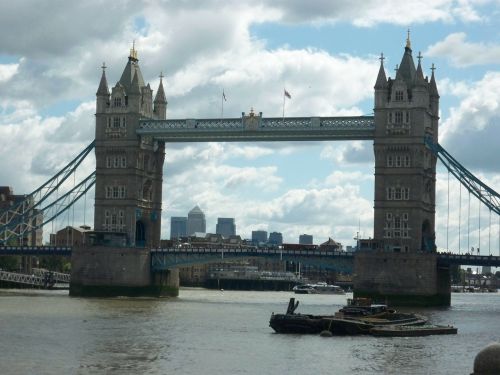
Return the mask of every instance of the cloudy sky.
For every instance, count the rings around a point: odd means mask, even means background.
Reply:
[[[332,116],[373,114],[373,88],[383,51],[387,76],[392,76],[403,54],[407,29],[411,28],[411,40],[414,57],[421,51],[424,74],[429,76],[432,62],[437,66],[436,75],[441,101],[440,142],[459,161],[495,189],[500,192],[500,155],[498,149],[500,134],[500,0],[355,1],[351,0],[173,1],[20,1],[0,4],[0,185],[9,185],[19,194],[33,191],[94,139],[95,94],[100,80],[102,62],[106,61],[108,82],[112,87],[119,79],[134,39],[144,79],[157,89],[160,72],[164,72],[169,118],[205,118],[221,116],[221,90],[227,95],[224,117],[237,117],[253,108],[267,117],[282,116],[283,87],[293,96],[286,104],[286,116]],[[313,234],[316,244],[330,237],[350,246],[359,229],[365,239],[373,234],[373,151],[371,142],[311,142],[307,143],[237,143],[167,144],[164,176],[162,239],[170,237],[170,216],[184,216],[197,203],[207,216],[207,231],[215,232],[216,217],[235,217],[238,233],[247,238],[257,229],[282,232],[286,242],[297,242],[301,233]],[[438,172],[437,247],[455,249],[481,245],[481,253],[499,253],[499,218],[493,215],[489,226],[489,211],[480,208],[474,199],[468,215],[468,196],[453,179],[448,185],[448,173],[441,167]],[[86,200],[85,220],[92,225],[93,192]],[[74,225],[83,224],[83,201],[76,209]],[[85,163],[82,175],[94,168],[94,159]],[[61,219],[54,227],[66,226],[70,219]]]

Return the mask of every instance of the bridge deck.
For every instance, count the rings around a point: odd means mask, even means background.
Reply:
[[[328,140],[373,140],[375,130],[374,117],[370,116],[348,117],[300,117],[266,118],[251,115],[246,117],[243,113],[242,118],[213,119],[156,120],[141,120],[137,134],[145,136],[151,136],[155,139],[167,142],[195,142],[220,141],[224,142],[255,141],[305,141]]]
[[[314,250],[290,250],[266,248],[216,248],[195,247],[187,249],[173,248],[155,249],[151,249],[152,257],[170,256],[185,257],[198,257],[201,255],[214,255],[223,259],[230,256],[245,257],[285,257],[290,256],[299,257],[312,257],[326,259],[334,258],[352,260],[356,254],[339,251],[327,251],[318,249]],[[500,267],[500,256],[487,255],[472,255],[452,253],[437,253],[439,263],[445,265],[453,265],[485,266]],[[44,255],[71,256],[72,247],[66,247],[44,246],[37,247],[23,246],[0,246],[0,255]]]

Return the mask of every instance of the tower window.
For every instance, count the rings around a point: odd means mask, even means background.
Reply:
[[[394,188],[390,187],[386,189],[387,196],[387,200],[393,200],[394,198]]]
[[[114,100],[114,107],[121,107],[121,98],[119,97],[115,97]]]
[[[389,167],[393,167],[393,157],[392,155],[388,155],[387,158],[387,166]]]
[[[397,167],[401,167],[401,157],[400,155],[396,155],[395,160],[396,161],[395,166]]]
[[[403,112],[397,111],[399,112],[395,112],[395,123],[398,124],[402,124],[403,122]]]
[[[405,200],[409,200],[409,193],[410,189],[408,188],[404,188],[403,191],[404,191],[404,195],[403,199]]]
[[[407,187],[389,187],[386,189],[387,199],[388,200],[409,200],[409,194],[410,189]]]
[[[410,167],[410,155],[405,155],[404,158],[404,166],[406,167]]]
[[[403,95],[403,91],[399,90],[398,89],[395,93],[395,101],[403,101],[404,97]]]

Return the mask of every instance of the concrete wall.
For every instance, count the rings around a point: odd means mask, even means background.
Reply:
[[[70,289],[70,296],[115,296],[119,295],[134,296],[158,296],[162,295],[177,296],[179,284],[177,270],[163,272],[156,274],[151,273],[151,262],[149,249],[101,247],[84,247],[74,248],[72,254],[72,267]]]
[[[437,254],[421,253],[364,252],[356,254],[354,264],[354,297],[369,297],[391,305],[426,306],[448,306],[450,302],[450,292],[449,269],[442,269],[437,267]]]

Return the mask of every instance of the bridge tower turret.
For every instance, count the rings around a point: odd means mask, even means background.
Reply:
[[[107,107],[109,107],[110,94],[109,91],[105,71],[106,67],[104,62],[101,68],[102,68],[102,74],[98,89],[96,93],[96,114],[100,114],[104,112]]]
[[[154,111],[155,119],[161,120],[165,120],[166,118],[167,104],[168,104],[164,90],[162,81],[163,79],[163,74],[160,74],[160,81],[157,93],[154,102]]]
[[[95,146],[96,160],[96,175],[94,227],[96,231],[120,232],[126,234],[127,244],[131,246],[141,246],[155,247],[159,245],[161,226],[162,180],[164,157],[164,143],[154,141],[149,137],[141,137],[136,134],[140,119],[151,119],[157,115],[153,112],[153,92],[148,84],[145,84],[138,62],[137,52],[133,46],[120,79],[109,94],[104,70],[97,94]]]
[[[404,53],[394,79],[386,79],[382,55],[380,68],[375,87],[375,131],[374,144],[375,162],[374,237],[384,250],[399,252],[435,251],[435,200],[436,158],[424,144],[425,137],[431,137],[437,142],[438,130],[438,109],[439,97],[433,73],[430,81],[423,76],[421,64],[422,55],[418,55],[418,67],[415,68],[409,35],[408,36]]]

